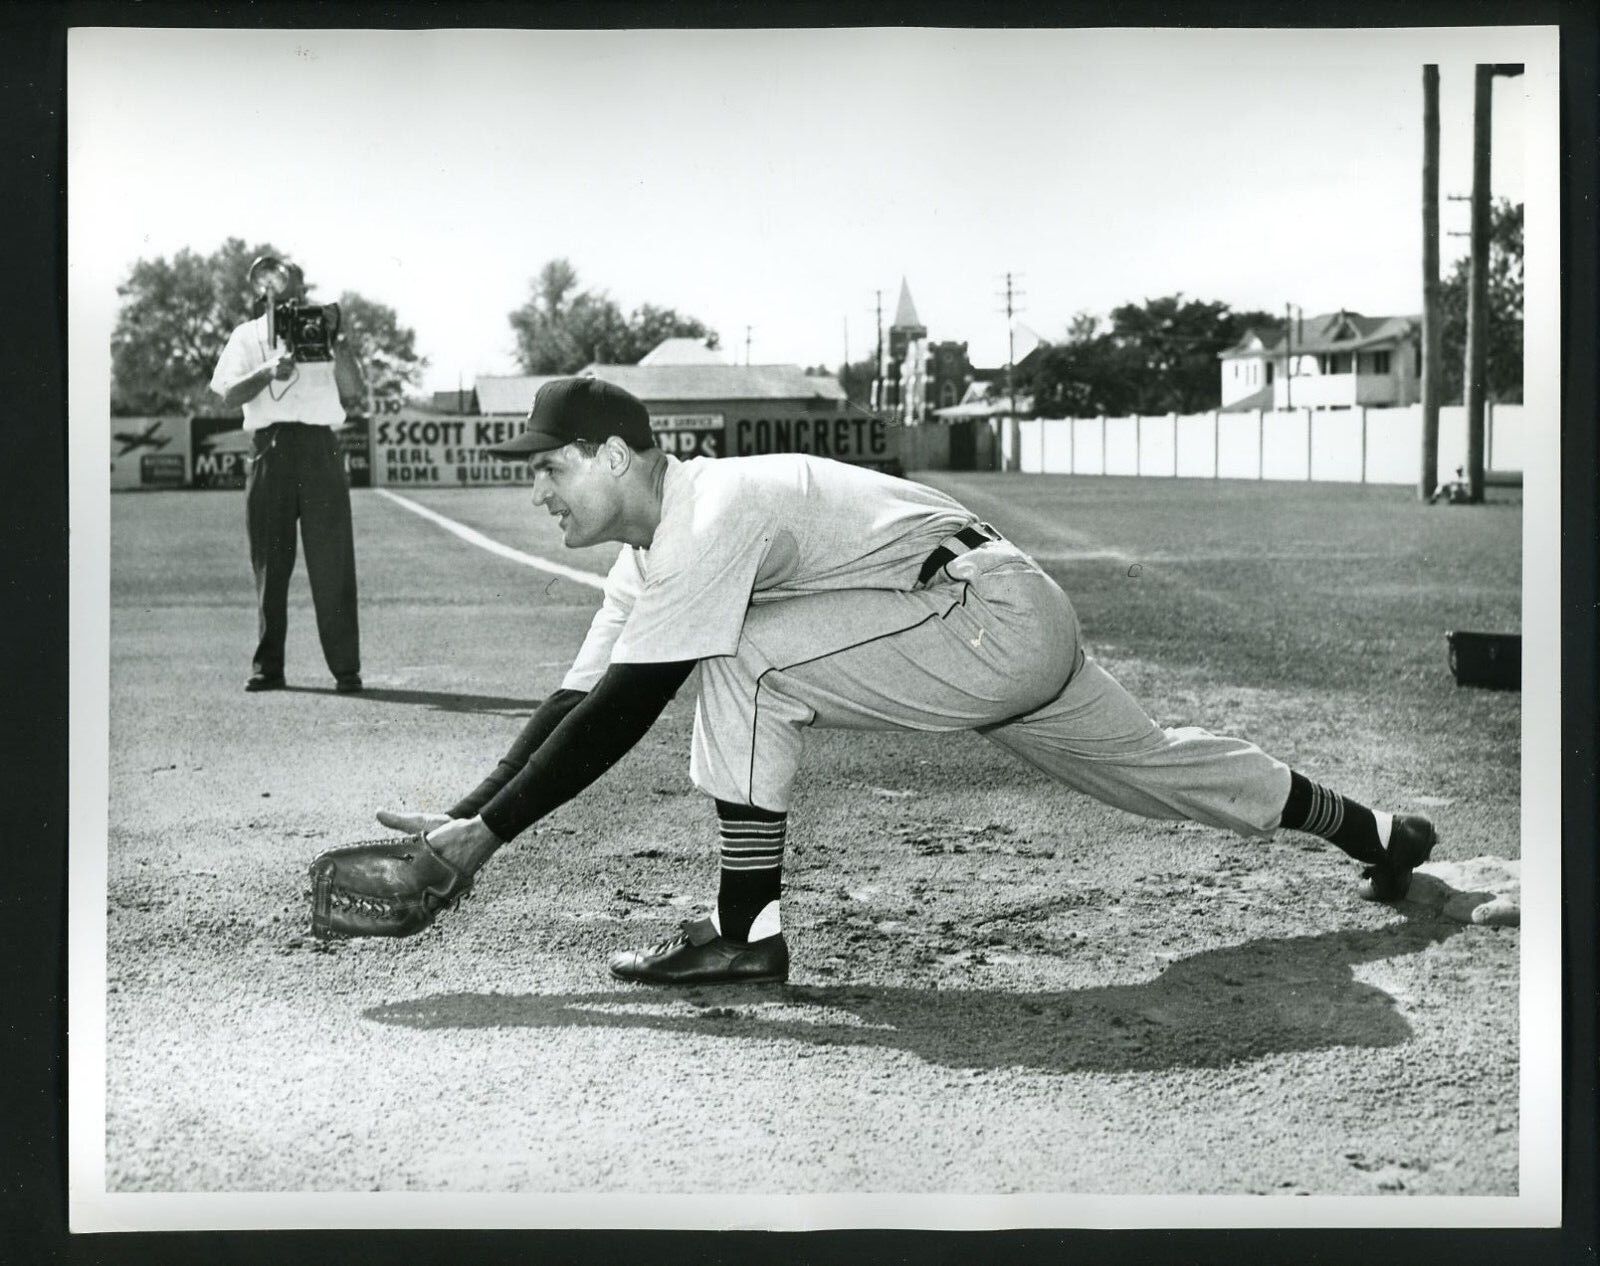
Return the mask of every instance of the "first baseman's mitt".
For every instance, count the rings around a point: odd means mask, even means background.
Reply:
[[[452,907],[472,890],[472,878],[448,862],[420,834],[403,839],[369,842],[324,852],[310,866],[312,889],[312,931],[318,938],[384,936],[405,937],[430,927],[439,911]]]

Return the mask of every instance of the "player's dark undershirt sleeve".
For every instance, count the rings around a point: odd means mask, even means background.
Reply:
[[[535,711],[495,769],[473,790],[448,811],[450,817],[466,819],[476,817],[495,795],[512,780],[559,724],[586,696],[586,691],[561,689],[546,697]]]
[[[559,722],[529,756],[522,768],[478,813],[497,839],[507,842],[595,781],[642,738],[692,671],[697,659],[663,663],[612,664],[598,683]]]

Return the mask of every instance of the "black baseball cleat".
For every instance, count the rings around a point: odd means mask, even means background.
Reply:
[[[750,943],[735,942],[720,935],[709,918],[685,922],[674,936],[648,949],[619,952],[610,959],[610,972],[619,979],[637,983],[672,985],[748,984],[787,981],[790,958],[785,940],[781,933]]]
[[[246,692],[257,692],[284,689],[286,684],[283,674],[254,673],[248,679],[245,685]]]
[[[361,692],[364,688],[362,680],[359,674],[349,674],[336,678],[335,688],[338,693],[352,693]]]
[[[1357,894],[1366,901],[1393,902],[1404,899],[1410,888],[1413,870],[1427,861],[1437,841],[1437,833],[1429,818],[1422,815],[1396,815],[1393,820],[1385,862],[1364,868]]]

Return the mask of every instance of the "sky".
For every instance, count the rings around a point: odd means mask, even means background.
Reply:
[[[1440,64],[1442,194],[1470,192],[1473,62],[1522,60],[1552,37],[1529,27],[1493,30],[1200,31],[936,30],[465,32],[75,30],[69,45],[69,213],[91,223],[70,269],[107,301],[136,260],[215,250],[229,236],[275,243],[299,260],[323,300],[350,289],[394,308],[429,361],[424,388],[469,387],[477,374],[518,372],[507,314],[526,300],[540,266],[559,256],[626,310],[650,302],[701,318],[736,359],[760,363],[837,364],[869,354],[878,290],[888,323],[904,278],[932,338],[965,341],[978,365],[1005,360],[1005,274],[1020,291],[1018,319],[1046,338],[1060,338],[1073,315],[1176,292],[1241,308],[1420,312],[1422,63]],[[1555,197],[1555,188],[1523,189],[1527,77],[1495,80],[1493,193],[1500,198]],[[1467,204],[1443,202],[1443,230],[1465,233]],[[1444,237],[1444,261],[1466,254],[1466,237]]]

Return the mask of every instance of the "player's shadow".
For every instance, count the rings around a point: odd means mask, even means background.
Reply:
[[[1152,1071],[1175,1068],[1213,1068],[1285,1053],[1346,1047],[1377,1048],[1403,1044],[1412,1031],[1388,994],[1353,977],[1357,964],[1420,952],[1464,930],[1458,923],[1414,920],[1382,929],[1252,941],[1175,960],[1156,978],[1140,983],[1040,992],[864,986],[757,986],[669,990],[638,988],[567,994],[446,994],[376,1006],[365,1013],[370,1020],[422,1029],[549,1027],[631,1028],[741,1039],[781,1039],[822,1046],[874,1046],[908,1051],[930,1062],[961,1069],[1024,1068],[1056,1073]]]
[[[370,702],[416,706],[450,713],[480,713],[522,716],[530,715],[543,700],[396,688],[368,686],[363,690],[340,696],[353,702]],[[284,689],[291,692],[333,695],[338,693],[332,685],[315,687],[289,686]]]

